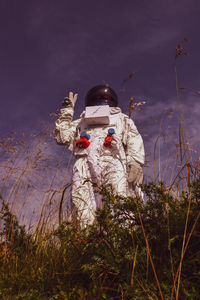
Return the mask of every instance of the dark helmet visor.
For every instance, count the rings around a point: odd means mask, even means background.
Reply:
[[[118,106],[118,99],[117,95],[109,86],[103,85],[98,85],[89,90],[85,98],[85,106],[105,105],[110,105],[108,106],[114,107]]]

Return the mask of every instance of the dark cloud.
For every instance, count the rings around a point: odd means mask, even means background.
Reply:
[[[25,131],[38,131],[42,129],[45,122],[54,124],[48,114],[59,108],[63,98],[71,90],[78,92],[79,96],[74,117],[78,117],[84,106],[84,96],[89,88],[104,81],[110,84],[117,92],[120,88],[124,78],[134,70],[139,70],[136,74],[124,84],[125,91],[119,94],[120,104],[124,112],[128,112],[128,102],[130,97],[134,95],[136,101],[146,101],[146,105],[138,112],[133,115],[140,130],[145,132],[148,126],[148,131],[144,138],[147,153],[151,156],[158,135],[163,112],[172,108],[174,112],[174,118],[168,120],[167,126],[171,126],[171,132],[177,130],[177,108],[174,66],[175,48],[186,36],[190,41],[184,45],[191,54],[187,57],[181,57],[177,59],[179,86],[184,87],[199,89],[200,74],[199,57],[200,50],[199,33],[199,21],[200,5],[198,0],[138,1],[129,0],[125,1],[104,0],[100,1],[57,1],[50,0],[46,1],[32,0],[8,1],[2,0],[0,4],[0,38],[1,42],[0,57],[0,74],[1,82],[0,86],[1,108],[0,114],[1,126],[1,134],[7,134],[8,130],[19,128]],[[182,106],[186,127],[195,138],[194,143],[198,142],[198,124],[199,98],[185,90],[181,95]],[[161,154],[166,157],[167,153],[164,149]],[[152,161],[152,156],[148,159]]]

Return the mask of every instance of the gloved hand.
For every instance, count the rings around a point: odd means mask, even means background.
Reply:
[[[65,97],[62,103],[62,107],[68,107],[72,105],[74,107],[77,100],[78,94],[74,94],[74,95],[73,97],[73,92],[69,92],[69,97]]]
[[[128,165],[128,182],[131,183],[131,182],[135,185],[142,184],[143,178],[143,172],[141,164],[135,161],[131,161],[131,163],[132,164]]]

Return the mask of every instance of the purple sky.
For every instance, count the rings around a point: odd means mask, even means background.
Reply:
[[[121,88],[122,80],[135,69],[139,71],[124,85],[125,91],[119,94],[119,106],[127,113],[129,97],[134,96],[136,102],[147,101],[142,110],[134,113],[134,119],[144,138],[145,147],[150,168],[145,171],[148,177],[152,171],[152,156],[154,145],[159,133],[168,141],[167,148],[164,144],[161,154],[163,161],[174,151],[174,147],[169,147],[176,137],[177,124],[177,107],[174,65],[175,48],[186,36],[190,41],[184,45],[191,55],[177,58],[177,63],[179,78],[179,86],[196,90],[200,90],[200,41],[199,37],[200,27],[200,0],[125,0],[78,1],[58,0],[0,0],[0,96],[1,100],[0,121],[0,135],[6,135],[9,130],[18,129],[28,132],[38,132],[43,129],[40,121],[48,123],[53,127],[53,122],[49,115],[58,109],[63,99],[71,90],[79,94],[75,113],[75,117],[79,116],[84,107],[84,98],[87,91],[95,85],[106,82],[117,91]],[[188,131],[188,135],[193,137],[193,144],[198,152],[200,126],[199,122],[200,96],[189,90],[181,91],[181,107],[184,118],[184,126]],[[51,144],[48,151],[52,154],[63,151],[62,147]],[[160,126],[166,108],[173,111],[172,119],[166,117]]]
[[[70,90],[78,92],[79,96],[76,112],[77,117],[84,107],[84,97],[89,88],[106,80],[117,92],[124,78],[133,70],[140,70],[125,86],[126,91],[120,95],[120,105],[126,113],[128,98],[133,95],[139,101],[144,98],[147,102],[146,107],[159,102],[168,105],[168,99],[175,96],[175,83],[173,65],[175,47],[186,36],[190,41],[186,46],[190,53],[189,57],[180,58],[178,65],[181,74],[180,79],[181,85],[193,88],[199,89],[200,65],[199,61],[200,45],[199,33],[200,27],[200,4],[198,0],[165,1],[107,0],[96,1],[38,0],[31,1],[21,0],[17,1],[7,0],[0,0],[0,39],[1,43],[0,52],[0,63],[1,133],[14,128],[32,128],[38,120],[50,121],[48,114],[58,109],[63,98]]]

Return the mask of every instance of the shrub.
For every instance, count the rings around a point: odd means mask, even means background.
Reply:
[[[200,282],[199,275],[200,263],[199,200],[200,179],[191,184],[189,192],[183,191],[179,199],[175,197],[168,191],[163,183],[149,183],[141,187],[148,201],[144,202],[139,198],[124,198],[113,194],[112,189],[102,187],[96,188],[103,198],[104,208],[98,211],[95,223],[83,229],[78,228],[67,222],[63,223],[55,230],[49,234],[37,235],[37,240],[33,235],[27,234],[24,227],[19,225],[16,217],[11,214],[7,205],[3,203],[1,211],[1,219],[4,225],[2,232],[0,267],[1,276],[0,281],[0,287],[1,295],[15,299],[166,299],[174,299],[178,289],[178,281],[180,284],[179,299],[198,299],[200,292]]]

